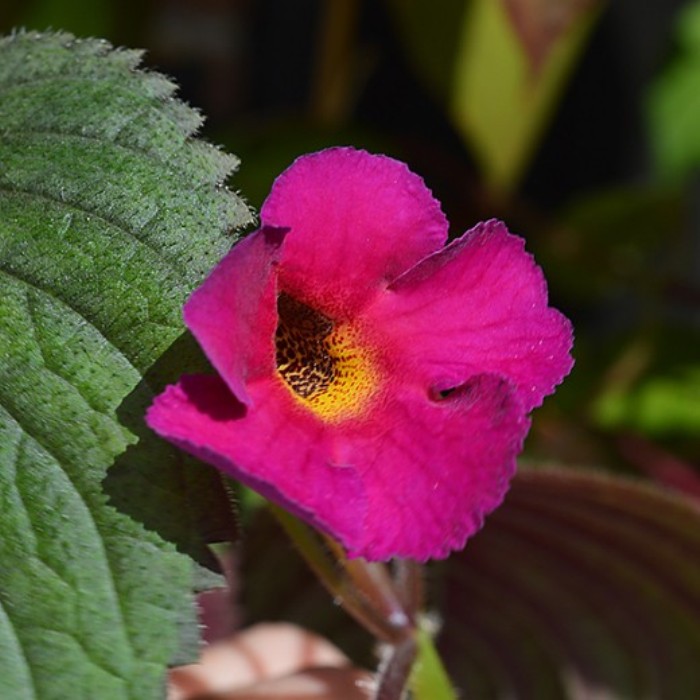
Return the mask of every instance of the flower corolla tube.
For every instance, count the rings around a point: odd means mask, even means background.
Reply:
[[[161,436],[240,481],[342,543],[350,556],[382,561],[397,556],[421,561],[448,556],[481,527],[484,517],[502,502],[530,424],[529,415],[571,370],[572,329],[565,316],[548,306],[545,279],[521,240],[496,219],[479,224],[446,246],[448,225],[440,206],[420,178],[395,159],[349,148],[334,148],[299,158],[276,180],[261,210],[261,227],[233,247],[186,303],[183,318],[218,374],[185,376],[155,399],[146,421]]]

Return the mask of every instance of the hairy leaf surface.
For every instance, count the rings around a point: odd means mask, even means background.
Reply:
[[[233,241],[227,232],[251,219],[247,207],[221,184],[237,161],[192,138],[201,121],[197,113],[173,98],[174,86],[162,76],[137,70],[140,55],[96,40],[77,41],[69,35],[21,33],[0,40],[0,696],[8,700],[84,698],[160,698],[165,666],[177,650],[183,619],[194,623],[191,595],[192,564],[156,531],[195,557],[205,561],[206,520],[227,510],[212,475],[149,437],[142,424],[142,411],[159,379],[173,371],[153,364],[184,333],[179,311],[187,295]],[[126,514],[137,490],[160,515],[147,528]],[[103,484],[108,468],[129,445],[106,490]],[[141,481],[122,477],[132,469]],[[130,514],[139,518],[138,503]]]

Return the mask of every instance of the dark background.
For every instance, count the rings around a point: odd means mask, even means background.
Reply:
[[[506,198],[494,199],[486,191],[468,145],[452,126],[437,92],[422,79],[391,2],[375,0],[93,0],[5,0],[0,7],[0,30],[63,28],[80,36],[101,35],[117,46],[144,47],[146,65],[170,75],[181,87],[180,96],[208,117],[202,134],[242,158],[242,166],[230,183],[257,209],[275,176],[299,154],[329,145],[350,144],[399,157],[420,173],[443,204],[456,236],[481,219],[497,215],[526,240],[548,276],[552,302],[571,317],[577,330],[576,371],[537,415],[526,452],[530,459],[643,474],[700,494],[694,463],[699,459],[700,400],[692,395],[699,385],[700,254],[695,173],[671,184],[658,177],[650,145],[647,110],[650,88],[679,54],[675,31],[681,0],[618,0],[605,5],[519,189]],[[437,23],[445,13],[445,43],[454,24],[447,20],[468,5],[468,0],[434,2]],[[339,67],[330,80],[327,67],[336,59]]]

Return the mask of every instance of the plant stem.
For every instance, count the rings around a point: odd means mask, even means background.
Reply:
[[[392,642],[397,643],[408,636],[412,636],[413,628],[413,616],[404,607],[386,565],[379,563],[372,563],[360,558],[349,560],[341,545],[327,536],[326,542],[357,591],[367,602],[388,624],[394,631]]]
[[[379,670],[374,700],[399,700],[404,696],[407,683],[416,659],[417,650],[416,641],[413,637],[409,637],[393,647]]]
[[[423,567],[415,561],[406,559],[398,559],[393,562],[394,566],[394,587],[404,610],[408,613],[412,623],[415,625],[418,613],[423,609],[424,603],[424,590]]]
[[[365,628],[379,640],[387,643],[387,655],[378,672],[375,700],[401,700],[408,684],[416,700],[456,700],[456,696],[426,626],[418,623],[418,615],[423,603],[422,567],[415,562],[404,560],[394,561],[394,578],[390,576],[387,565],[368,562],[363,559],[349,559],[341,545],[329,537],[325,537],[326,547],[313,530],[283,509],[271,504],[270,509],[296,546],[303,557],[336,601]]]
[[[373,598],[367,598],[359,593],[337,565],[330,558],[327,551],[313,531],[299,520],[278,506],[270,504],[270,509],[292,540],[307,563],[330,593],[334,600],[338,603],[366,629],[379,640],[392,644],[396,643],[400,637],[394,624],[381,613],[373,604]],[[344,566],[348,559],[340,562]]]

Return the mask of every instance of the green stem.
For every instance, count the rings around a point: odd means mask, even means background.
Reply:
[[[333,597],[335,601],[339,604],[364,627],[379,640],[393,644],[397,641],[398,632],[391,620],[385,618],[372,602],[359,595],[345,575],[344,563],[348,560],[339,559],[336,563],[330,558],[328,552],[314,532],[302,522],[284,510],[270,503],[270,509],[296,546],[304,559]],[[338,564],[344,567],[339,568]]]
[[[271,510],[306,561],[337,602],[376,638],[390,645],[386,662],[380,670],[376,699],[381,700],[396,700],[402,696],[407,679],[415,700],[456,700],[456,696],[425,624],[414,626],[415,615],[423,597],[421,567],[413,562],[396,562],[394,582],[383,565],[369,563],[361,559],[348,560],[342,547],[330,538],[326,538],[327,548],[311,528],[281,508],[270,504]]]
[[[349,584],[353,587],[353,591],[394,630],[391,641],[395,643],[413,634],[413,617],[403,606],[387,566],[381,563],[369,562],[362,558],[348,559],[344,548],[337,542],[330,537],[326,537],[326,543],[347,576]]]

